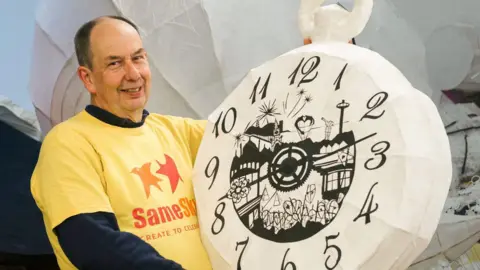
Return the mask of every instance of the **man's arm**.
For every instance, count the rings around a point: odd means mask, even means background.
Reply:
[[[59,225],[54,230],[58,237],[61,246],[65,254],[76,267],[80,269],[96,270],[107,269],[128,270],[132,269],[147,270],[172,270],[183,269],[180,265],[159,255],[155,249],[135,235],[125,232],[120,232],[115,216],[112,213],[100,212],[88,214],[80,214],[69,218]]]

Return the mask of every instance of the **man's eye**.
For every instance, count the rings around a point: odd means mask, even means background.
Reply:
[[[137,56],[133,57],[133,60],[135,61],[144,59],[144,56]]]
[[[119,64],[119,61],[114,61],[116,62],[112,62],[107,65],[109,66],[115,66]]]

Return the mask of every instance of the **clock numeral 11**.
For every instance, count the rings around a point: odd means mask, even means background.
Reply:
[[[258,93],[258,95],[261,95],[261,100],[263,100],[266,96],[267,95],[267,91],[271,76],[271,74],[270,72],[262,87]],[[251,99],[251,104],[254,104],[256,101],[258,88],[262,79],[262,77],[259,77],[256,82],[253,89],[249,99]]]

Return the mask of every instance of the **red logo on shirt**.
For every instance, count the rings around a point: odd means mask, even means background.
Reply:
[[[157,188],[161,191],[163,191],[159,183],[163,181],[163,180],[156,176],[151,172],[151,162],[149,162],[144,164],[140,167],[132,168],[131,173],[138,175],[143,184],[145,193],[147,198],[149,198],[151,189],[152,185]],[[155,173],[160,174],[166,176],[169,180],[172,192],[173,194],[176,191],[179,181],[183,181],[179,173],[176,165],[174,160],[169,156],[165,154],[165,164],[160,163],[157,159],[156,163],[161,167]]]

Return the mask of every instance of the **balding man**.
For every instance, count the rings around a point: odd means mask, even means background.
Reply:
[[[156,269],[212,269],[200,237],[191,178],[194,161],[207,122],[183,118],[150,114],[144,109],[150,93],[151,77],[147,55],[136,26],[125,18],[112,16],[98,18],[83,25],[75,35],[75,48],[79,65],[77,73],[91,97],[91,104],[75,116],[53,128],[44,140],[39,159],[32,177],[31,190],[37,204],[42,211],[47,232],[61,269]]]

